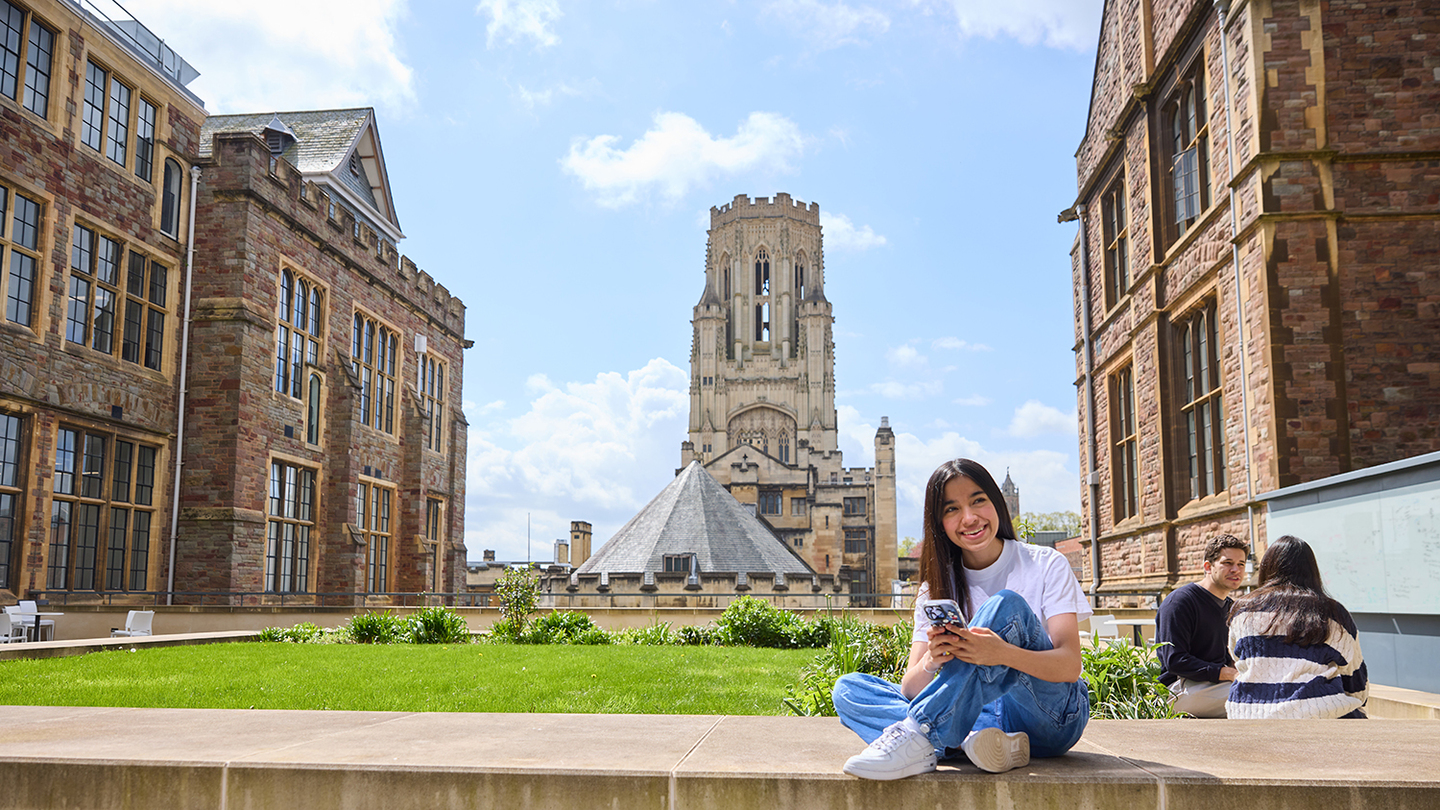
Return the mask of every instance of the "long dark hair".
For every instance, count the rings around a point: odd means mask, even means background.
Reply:
[[[926,487],[923,534],[920,557],[920,579],[928,585],[929,598],[951,598],[959,603],[967,620],[972,616],[972,609],[960,552],[946,535],[942,523],[942,512],[946,485],[955,478],[964,477],[974,481],[985,493],[995,507],[999,522],[996,532],[999,539],[1015,539],[1013,524],[1003,495],[991,474],[979,463],[969,459],[960,458],[941,464],[932,474]]]
[[[1259,571],[1260,588],[1234,603],[1230,614],[1232,618],[1244,612],[1268,612],[1273,614],[1269,625],[1261,632],[1266,635],[1283,636],[1287,643],[1308,646],[1323,643],[1329,636],[1331,619],[1338,621],[1345,614],[1342,606],[1325,591],[1314,552],[1306,542],[1287,534],[1271,544],[1263,556]]]

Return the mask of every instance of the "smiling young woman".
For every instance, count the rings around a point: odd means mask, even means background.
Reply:
[[[1066,559],[1053,549],[1019,542],[999,488],[984,466],[966,458],[943,463],[927,483],[920,573],[923,583],[916,600],[915,627],[909,665],[899,685],[858,673],[842,676],[832,692],[838,716],[870,746],[845,764],[845,772],[867,779],[895,779],[935,770],[937,759],[958,748],[980,769],[997,773],[1027,764],[1031,754],[1042,758],[1062,755],[1078,741],[1089,718],[1088,691],[1080,679],[1081,661],[1078,622],[1092,612]],[[968,625],[931,626],[922,609],[931,598],[956,600]]]

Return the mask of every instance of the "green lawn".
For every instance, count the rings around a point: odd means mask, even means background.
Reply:
[[[105,651],[77,657],[0,662],[0,705],[130,706],[134,707],[418,711],[780,715],[786,687],[797,682],[800,669],[814,659],[815,650],[782,650],[735,647],[458,645],[454,646],[234,643],[131,651]]]

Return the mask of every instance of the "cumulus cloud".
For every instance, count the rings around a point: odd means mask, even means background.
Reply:
[[[1077,50],[1093,47],[1097,37],[1100,13],[1096,4],[1090,0],[1011,0],[1005,3],[996,3],[989,0],[919,0],[929,10],[937,7],[952,12],[961,37],[1010,37],[1026,45],[1041,44],[1050,47]]]
[[[752,112],[738,127],[734,137],[715,137],[691,117],[674,111],[655,114],[652,128],[626,148],[618,148],[619,136],[605,135],[575,141],[560,165],[580,180],[584,187],[596,193],[600,204],[615,208],[636,202],[653,190],[672,203],[715,177],[756,169],[790,171],[790,161],[802,153],[806,142],[798,126],[778,113]]]
[[[764,14],[777,20],[790,29],[800,34],[822,50],[864,42],[867,36],[882,34],[889,28],[890,20],[887,15],[868,6],[852,7],[843,2],[825,3],[818,0],[772,0],[763,9]]]
[[[827,248],[839,250],[853,250],[858,251],[887,245],[886,237],[875,233],[870,225],[866,225],[861,228],[856,228],[849,218],[842,214],[832,214],[822,210],[820,217],[824,242]]]
[[[932,349],[938,349],[959,350],[975,352],[985,352],[992,351],[991,347],[985,344],[976,344],[965,341],[952,336],[948,336],[935,339],[932,343]]]
[[[1017,408],[1007,431],[1009,435],[1024,438],[1032,438],[1047,434],[1077,434],[1077,411],[1073,409],[1067,412],[1043,404],[1035,400],[1030,400]]]
[[[588,382],[555,383],[542,373],[527,379],[528,409],[521,416],[492,423],[471,423],[467,468],[467,547],[476,559],[484,548],[496,549],[503,559],[524,559],[524,514],[530,513],[532,537],[545,537],[545,560],[554,538],[567,536],[570,520],[587,520],[595,526],[596,542],[602,542],[670,481],[679,460],[679,445],[685,436],[688,411],[688,373],[661,358],[627,373],[605,372]]]
[[[886,357],[893,365],[906,366],[923,366],[928,364],[927,358],[920,354],[912,342],[886,350]]]
[[[554,32],[552,26],[562,13],[556,0],[480,0],[475,10],[476,14],[488,15],[490,20],[486,28],[486,48],[492,48],[497,40],[507,44],[513,44],[525,39],[532,40],[537,48],[547,48],[558,44],[559,38]]]
[[[304,3],[262,0],[246,3],[195,3],[190,0],[126,0],[124,8],[148,26],[202,74],[189,88],[202,98],[211,114],[379,105],[394,109],[408,106],[415,101],[413,73],[397,45],[397,27],[405,12],[405,0],[310,0]]]
[[[908,400],[921,399],[939,394],[943,389],[943,383],[938,380],[928,380],[910,383],[906,383],[893,380],[885,381],[871,384],[870,390],[886,399]]]

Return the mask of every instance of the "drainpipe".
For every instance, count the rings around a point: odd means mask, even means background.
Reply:
[[[1100,477],[1096,467],[1097,461],[1094,408],[1095,402],[1093,375],[1093,334],[1090,310],[1091,289],[1088,268],[1088,249],[1086,212],[1088,207],[1083,203],[1077,203],[1073,208],[1061,213],[1058,219],[1062,223],[1079,219],[1080,256],[1082,289],[1081,298],[1082,322],[1084,333],[1083,343],[1088,467],[1087,483],[1089,488],[1090,502],[1089,518],[1092,543],[1091,557],[1092,567],[1092,602],[1099,607],[1099,589],[1102,582],[1099,536],[1099,499]]]
[[[1238,210],[1235,183],[1234,140],[1231,112],[1232,105],[1230,64],[1225,30],[1228,24],[1227,18],[1232,0],[1216,0],[1220,28],[1224,82],[1226,138],[1231,236],[1232,265],[1234,273],[1234,290],[1237,313],[1237,329],[1239,337],[1241,375],[1240,379],[1241,407],[1245,453],[1246,497],[1251,563],[1247,564],[1247,569],[1252,565],[1255,554],[1255,517],[1250,415],[1248,400],[1247,346],[1241,282],[1240,257],[1238,242]]]
[[[190,335],[192,279],[193,275],[196,199],[201,172],[198,167],[192,166],[189,209],[188,214],[184,310],[182,328],[174,471],[172,491],[172,508],[167,576],[167,605],[173,605],[174,571],[176,554],[181,473],[183,462],[183,449],[188,370],[188,350]]]

